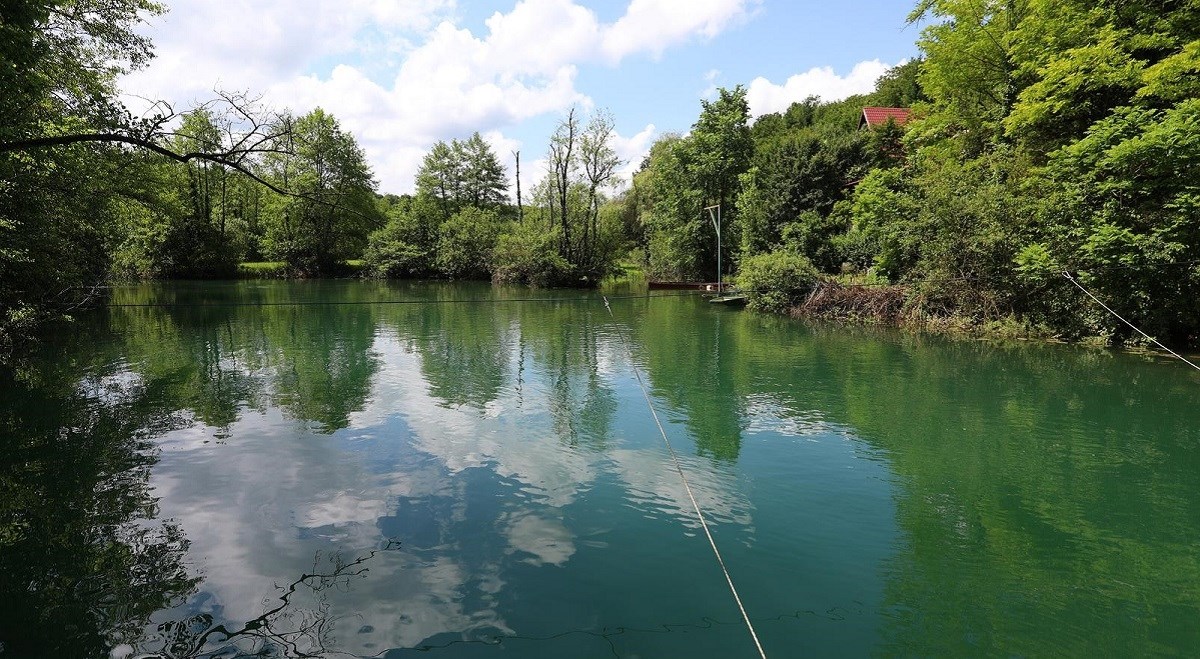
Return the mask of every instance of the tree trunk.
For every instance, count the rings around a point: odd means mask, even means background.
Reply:
[[[520,172],[520,151],[514,151],[516,174],[516,186],[518,213],[518,221],[523,223],[523,209],[521,185]]]

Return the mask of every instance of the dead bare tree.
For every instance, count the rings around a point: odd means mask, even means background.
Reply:
[[[515,171],[516,189],[518,212],[518,221],[523,223],[523,207],[520,172],[520,151],[518,150],[512,152],[515,159]]]
[[[557,197],[562,228],[561,245],[560,252],[565,259],[571,261],[572,253],[569,214],[569,193],[573,171],[578,167],[575,152],[579,126],[575,108],[571,108],[567,116],[559,125],[551,139],[549,151],[549,165],[552,175],[552,188]]]

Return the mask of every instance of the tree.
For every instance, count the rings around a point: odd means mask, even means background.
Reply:
[[[909,17],[910,24],[931,16],[935,21],[924,29],[918,43],[926,57],[919,78],[922,91],[931,99],[932,111],[924,127],[933,135],[954,136],[965,154],[972,157],[1001,135],[1000,123],[1012,109],[1018,94],[1027,82],[1014,51],[1015,34],[1028,9],[1029,0],[923,0]]]
[[[443,220],[447,219],[457,211],[461,196],[463,170],[461,147],[456,140],[450,143],[438,141],[424,157],[416,179],[417,192],[419,196],[437,200],[441,208]]]
[[[452,279],[488,279],[492,270],[492,255],[501,231],[501,220],[495,211],[469,207],[453,216],[439,227],[436,264],[439,273]]]
[[[465,141],[454,140],[450,142],[438,141],[424,158],[416,180],[418,196],[436,199],[442,210],[444,220],[468,207],[479,209],[500,207],[506,198],[507,186],[505,169],[487,142],[476,132]]]
[[[824,270],[831,271],[840,266],[841,259],[829,249],[831,237],[842,227],[822,224],[837,202],[845,198],[852,183],[861,178],[871,160],[868,145],[871,137],[859,131],[844,131],[803,129],[769,141],[754,156],[754,166],[741,177],[742,190],[737,202],[742,254],[748,256],[779,247],[786,229],[794,224],[806,234],[805,254]]]
[[[371,233],[368,242],[368,246],[363,256],[367,272],[373,277],[382,278],[422,277],[434,273],[434,261],[437,255],[438,230],[443,222],[440,206],[437,201],[426,196],[418,196],[401,200],[389,208],[386,215],[387,219],[385,226]]]
[[[924,62],[924,58],[918,57],[892,68],[876,81],[876,89],[871,95],[873,105],[888,107],[910,107],[916,103],[928,101],[919,81]]]
[[[370,236],[369,245],[364,257],[368,272],[377,277],[414,277],[437,273],[452,278],[485,278],[491,274],[490,259],[492,249],[503,226],[499,213],[503,210],[507,189],[505,169],[486,141],[477,132],[465,141],[437,142],[425,156],[416,178],[417,195],[409,201],[392,207],[387,216],[387,225]]]
[[[127,221],[114,254],[114,271],[119,275],[135,278],[156,277],[181,277],[185,278],[229,276],[235,272],[239,254],[231,237],[231,198],[238,186],[227,166],[198,159],[184,163],[166,162],[156,158],[154,162],[144,162],[140,179],[150,179],[138,202],[123,204],[122,215]],[[205,152],[216,153],[224,149],[224,132],[216,123],[217,119],[208,107],[203,106],[184,115],[168,144],[177,153]]]
[[[547,158],[547,176],[535,192],[541,203],[541,215],[550,233],[557,238],[557,256],[575,271],[578,278],[594,281],[604,276],[612,264],[616,247],[612,234],[606,231],[600,219],[600,208],[606,200],[605,192],[617,182],[616,171],[621,162],[612,145],[615,134],[615,125],[611,114],[605,111],[594,113],[585,125],[573,107],[557,126],[551,138]]]
[[[749,125],[749,111],[744,87],[739,86],[732,90],[721,89],[716,101],[702,101],[702,112],[688,137],[666,137],[652,148],[648,165],[639,184],[647,188],[647,198],[650,204],[645,221],[649,235],[649,258],[652,277],[691,278],[705,276],[716,259],[717,239],[703,207],[720,204],[725,226],[736,226],[738,212],[734,203],[740,192],[740,176],[749,168],[754,146]]]
[[[685,279],[702,275],[710,261],[701,262],[701,257],[707,252],[709,235],[703,227],[708,221],[700,215],[704,204],[703,194],[696,186],[690,170],[691,149],[687,138],[668,133],[652,145],[646,166],[634,176],[634,185],[639,191],[640,213],[645,230],[647,249],[648,271],[651,277],[667,279]]]
[[[692,167],[696,181],[708,202],[720,205],[727,212],[740,188],[738,176],[747,170],[754,149],[748,124],[749,112],[745,88],[740,85],[731,90],[719,89],[716,101],[701,100],[702,110],[699,118],[693,127],[690,143],[693,151]]]
[[[549,211],[549,227],[552,232],[558,229],[560,241],[559,248],[560,256],[569,262],[573,262],[572,247],[572,225],[569,206],[571,187],[578,165],[578,160],[575,151],[580,125],[576,112],[573,106],[566,117],[559,123],[551,137],[547,161],[549,181],[544,187],[547,195],[547,204]]]
[[[107,131],[130,120],[117,101],[113,81],[118,74],[143,66],[152,56],[150,42],[135,29],[143,16],[161,13],[161,6],[144,0],[50,2],[39,0],[10,0],[0,12],[0,140],[0,340],[54,311],[80,303],[88,297],[79,286],[101,281],[107,271],[112,234],[119,221],[117,190],[125,179],[126,154],[92,144],[35,153],[15,148],[29,140],[78,132]]]
[[[464,157],[463,196],[462,201],[477,209],[497,208],[505,201],[508,187],[506,179],[507,173],[489,144],[476,132],[460,146]]]
[[[266,176],[280,188],[295,191],[299,196],[273,195],[267,206],[264,251],[268,256],[286,262],[293,271],[306,275],[329,273],[342,261],[362,254],[369,232],[382,224],[374,200],[375,181],[362,151],[352,135],[343,131],[333,116],[318,108],[299,118],[283,117],[280,133],[287,142],[279,145],[279,153],[269,154],[265,161]]]
[[[584,269],[591,271],[603,271],[602,265],[593,261],[602,255],[596,244],[601,240],[599,218],[602,199],[601,192],[615,182],[617,169],[622,162],[611,145],[615,131],[615,120],[609,111],[601,111],[594,114],[586,126],[580,139],[579,155],[584,175],[584,182],[587,186],[587,215],[583,222],[582,252],[585,256]]]

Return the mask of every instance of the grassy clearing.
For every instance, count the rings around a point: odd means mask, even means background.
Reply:
[[[239,277],[252,279],[257,278],[280,278],[285,275],[286,265],[284,262],[244,262],[239,264],[237,270]]]
[[[600,283],[601,287],[606,288],[620,286],[640,286],[645,285],[647,278],[643,268],[638,262],[630,260],[620,260],[616,265],[614,271],[603,279]]]
[[[288,278],[292,276],[284,262],[244,262],[239,264],[237,273],[240,278],[253,279],[275,279]],[[343,278],[348,276],[353,277],[359,276],[365,268],[365,262],[359,259],[344,261],[344,267],[335,272],[327,274],[327,278]]]

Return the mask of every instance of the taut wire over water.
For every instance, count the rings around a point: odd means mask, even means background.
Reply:
[[[191,308],[222,307],[282,307],[305,306],[358,306],[381,305],[421,305],[521,303],[542,302],[564,303],[577,302],[591,302],[595,300],[595,296],[573,296],[567,297],[482,298],[459,298],[422,300],[308,300],[273,302],[211,302],[195,303],[191,302],[111,303],[104,306],[108,308]],[[704,291],[691,291],[682,293],[670,293],[613,296],[609,299],[637,299],[697,296],[702,295]]]
[[[1068,272],[1063,271],[1063,275],[1089,297],[1111,314],[1163,350],[1199,371],[1199,366],[1161,343],[1156,339],[1145,332],[1120,315],[1108,306],[1079,282]]]
[[[629,356],[631,366],[656,425],[669,452],[696,514],[722,571],[759,654],[762,659],[768,659],[762,646],[755,629],[709,528],[707,522],[693,493],[679,459],[665,432],[636,363],[632,349],[626,340],[619,327],[616,331]],[[615,318],[607,296],[602,296],[606,309],[615,323]]]

